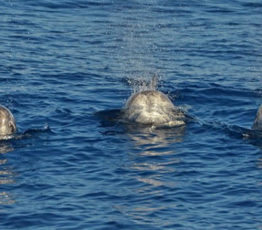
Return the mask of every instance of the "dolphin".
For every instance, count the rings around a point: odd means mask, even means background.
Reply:
[[[136,93],[130,96],[125,105],[123,110],[124,114],[124,118],[131,122],[147,125],[162,126],[173,126],[184,125],[185,123],[183,118],[185,117],[183,112],[171,102],[167,95],[157,90],[146,90],[141,92]]]
[[[5,107],[1,105],[0,106],[0,136],[3,136],[10,135],[16,132],[17,128],[16,127],[16,123],[14,117],[10,111],[10,110]]]
[[[261,130],[262,132],[262,105],[261,105],[258,110],[256,116],[255,120],[252,127],[253,130]]]

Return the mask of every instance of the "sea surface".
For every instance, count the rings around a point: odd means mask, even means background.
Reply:
[[[124,0],[0,0],[0,102],[14,113],[19,131],[12,140],[0,140],[0,230],[54,230],[120,230],[262,230],[262,137],[251,130],[257,109],[262,102],[262,0]],[[130,95],[150,80],[154,74],[159,76],[158,89],[169,96],[173,103],[194,119],[183,126],[172,128],[158,128],[131,126],[119,122],[114,111],[122,108]]]

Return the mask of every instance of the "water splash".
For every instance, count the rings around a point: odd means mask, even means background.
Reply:
[[[157,1],[149,1],[146,3],[139,1],[134,1],[130,7],[128,7],[128,3],[119,6],[121,10],[125,10],[125,15],[120,17],[117,10],[115,16],[117,20],[112,22],[110,29],[110,33],[113,38],[114,43],[113,47],[117,47],[117,51],[115,59],[117,68],[123,77],[128,78],[136,76],[140,76],[144,77],[149,76],[162,66],[159,59],[159,52],[160,48],[156,45],[159,38],[158,27],[159,23],[158,14],[154,14],[154,9],[157,5]]]
[[[133,91],[132,94],[136,94],[136,93],[145,91],[150,90],[157,90],[158,88],[158,83],[160,78],[158,74],[153,74],[153,75],[149,80],[147,76],[140,76],[136,78],[128,78],[128,83]]]

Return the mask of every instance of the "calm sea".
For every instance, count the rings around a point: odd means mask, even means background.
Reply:
[[[258,107],[262,102],[262,0],[176,0],[56,0],[0,0],[0,103],[10,109],[16,118],[19,131],[15,139],[0,142],[0,229],[50,230],[121,230],[262,230],[262,137],[248,137]],[[134,89],[157,73],[160,77],[158,89],[169,95],[174,104],[184,109],[194,120],[185,126],[172,129],[154,129],[130,128],[112,119],[112,109],[121,109]],[[96,116],[101,111],[109,116]]]

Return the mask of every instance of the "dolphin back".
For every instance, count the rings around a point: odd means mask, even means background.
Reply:
[[[0,105],[0,135],[8,135],[12,134],[16,132],[16,123],[14,118],[11,112],[5,107]]]
[[[256,116],[254,123],[252,127],[252,129],[257,130],[262,130],[262,105],[261,105],[258,110]]]

